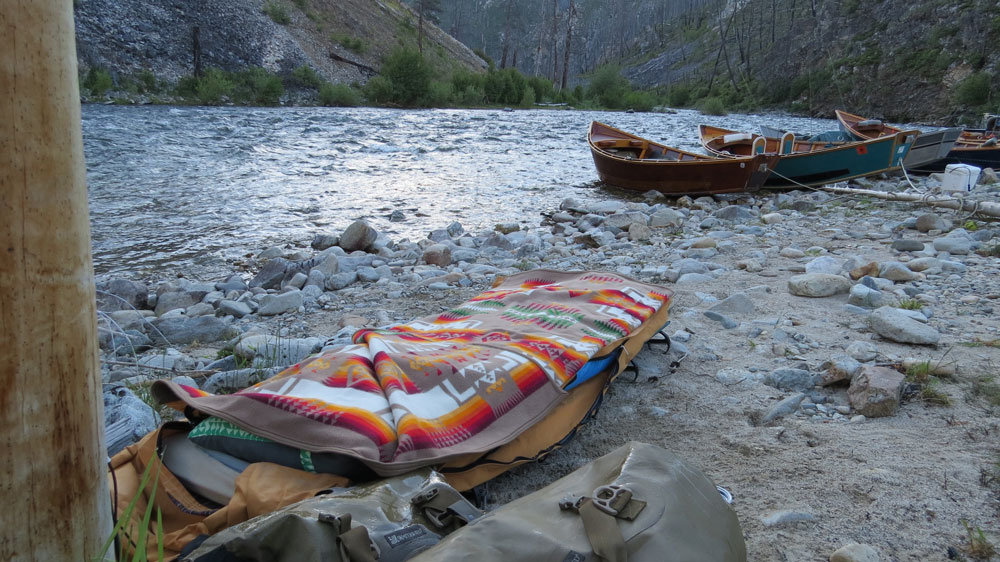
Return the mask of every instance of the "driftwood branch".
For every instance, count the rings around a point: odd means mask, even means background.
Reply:
[[[967,213],[971,216],[986,219],[1000,219],[1000,203],[977,201],[948,196],[911,193],[896,193],[830,186],[823,186],[816,189],[833,193],[873,197],[884,200],[902,202],[912,202],[934,207],[950,209]]]
[[[199,377],[206,376],[220,372],[216,370],[177,370],[169,368],[146,365],[133,362],[127,362],[107,360],[102,360],[101,363],[113,366],[119,366],[134,367],[140,369],[147,369],[156,371],[169,372],[179,375],[187,375],[193,377]]]
[[[370,75],[375,75],[379,73],[373,68],[364,64],[356,62],[341,56],[335,53],[331,52],[329,55],[332,60],[343,63],[351,65]]]

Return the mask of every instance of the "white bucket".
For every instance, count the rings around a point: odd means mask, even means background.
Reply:
[[[942,190],[956,192],[956,191],[967,192],[971,191],[978,181],[981,170],[979,167],[963,164],[951,164],[946,166],[945,172],[942,181]]]

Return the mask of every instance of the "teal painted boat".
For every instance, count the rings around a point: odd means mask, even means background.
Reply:
[[[901,131],[894,135],[861,141],[847,142],[797,139],[793,133],[786,133],[780,138],[769,138],[755,133],[743,133],[701,124],[700,131],[702,145],[708,152],[721,157],[744,157],[756,154],[777,154],[781,157],[763,187],[785,188],[822,185],[897,170],[920,131]]]

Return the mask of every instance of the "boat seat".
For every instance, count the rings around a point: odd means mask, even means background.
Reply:
[[[860,121],[856,124],[856,128],[860,130],[878,130],[882,128],[883,124],[881,120],[873,119],[866,120]]]
[[[744,141],[751,140],[753,139],[753,135],[749,133],[733,133],[722,136],[723,143],[732,143]]]

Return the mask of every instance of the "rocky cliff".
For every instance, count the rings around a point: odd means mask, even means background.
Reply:
[[[215,67],[231,71],[260,66],[274,73],[286,74],[298,66],[308,64],[327,80],[340,83],[363,82],[376,73],[383,56],[397,46],[416,48],[418,17],[411,9],[396,1],[343,0],[173,0],[162,2],[139,0],[76,0],[75,7],[78,57],[81,73],[95,67],[106,69],[114,76],[136,75],[146,70],[171,82],[194,72],[196,52],[203,68]],[[424,52],[438,68],[482,69],[486,64],[467,48],[437,28],[425,22]]]

